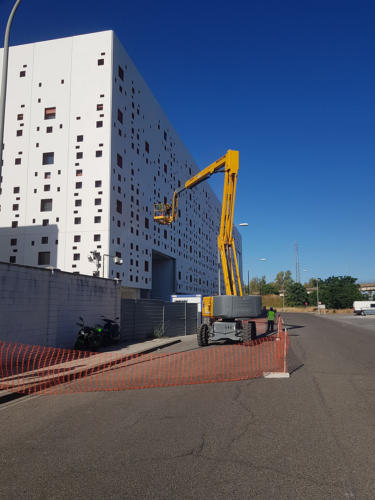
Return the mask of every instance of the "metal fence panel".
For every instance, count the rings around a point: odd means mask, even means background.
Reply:
[[[195,333],[197,329],[197,304],[192,304],[179,302],[177,303],[164,302],[159,300],[149,299],[121,299],[121,341],[136,340],[144,340],[148,338],[153,338],[156,330],[164,330],[164,336],[171,337]]]

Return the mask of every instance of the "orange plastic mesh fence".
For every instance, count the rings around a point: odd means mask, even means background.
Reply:
[[[254,340],[247,344],[213,345],[198,349],[173,353],[164,353],[157,352],[146,354],[123,355],[120,350],[116,351],[97,353],[21,344],[0,342],[0,390],[29,394],[36,392],[47,394],[56,394],[98,391],[114,391],[123,390],[244,380],[260,376],[265,372],[286,371],[286,357],[289,341],[287,331],[283,330],[280,319],[277,334]]]

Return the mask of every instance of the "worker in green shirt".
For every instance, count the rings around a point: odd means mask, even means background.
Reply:
[[[267,331],[266,333],[272,333],[274,328],[275,312],[273,309],[273,307],[270,307],[270,308],[267,315],[268,320]]]

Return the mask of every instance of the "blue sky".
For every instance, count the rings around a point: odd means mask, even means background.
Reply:
[[[19,44],[109,29],[113,29],[132,58],[193,157],[202,168],[219,157],[229,148],[241,151],[235,222],[248,222],[249,226],[243,229],[244,277],[264,274],[271,281],[279,270],[291,269],[295,276],[295,241],[299,246],[301,276],[307,281],[311,276],[352,275],[362,281],[375,280],[374,194],[375,190],[375,3],[370,1],[292,1],[288,0],[226,1],[149,1],[129,2],[121,0],[53,2],[42,0],[23,0],[14,19],[11,44]],[[13,1],[0,0],[0,29],[3,34]],[[221,177],[212,184],[220,197]]]

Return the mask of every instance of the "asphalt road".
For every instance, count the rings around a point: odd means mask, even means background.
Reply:
[[[140,390],[89,393],[55,396],[26,397],[0,406],[1,435],[0,496],[7,499],[48,499],[199,498],[320,499],[375,499],[375,334],[371,329],[339,319],[300,314],[284,314],[290,326],[291,348],[289,357],[290,379],[255,379],[246,381]]]

